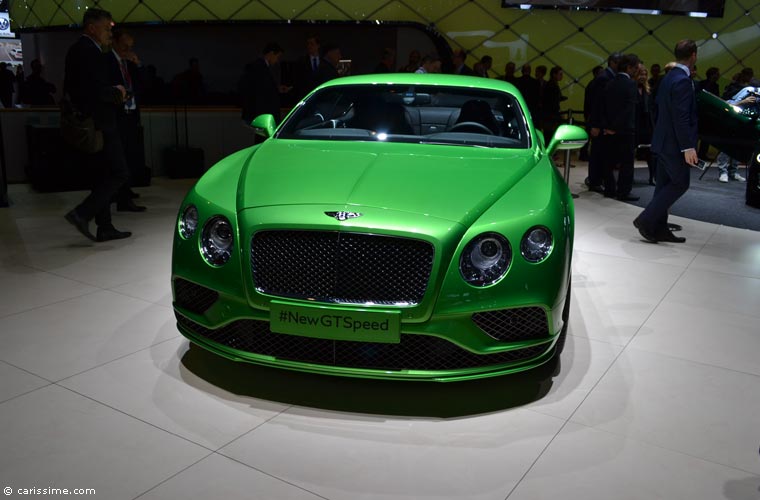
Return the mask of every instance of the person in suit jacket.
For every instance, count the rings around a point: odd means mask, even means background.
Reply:
[[[633,180],[635,155],[636,121],[636,106],[638,94],[637,82],[632,79],[637,72],[640,61],[635,54],[626,54],[619,59],[617,67],[618,71],[614,78],[608,83],[603,98],[603,118],[604,128],[602,133],[607,138],[606,153],[604,159],[604,197],[615,197],[622,201],[637,201],[639,197],[631,195]],[[617,182],[614,171],[615,166],[619,166]]]
[[[590,146],[590,151],[588,171],[588,177],[585,182],[591,191],[603,192],[605,158],[607,154],[606,149],[607,138],[601,133],[604,127],[603,118],[603,102],[607,84],[614,78],[617,71],[618,61],[623,55],[617,52],[609,55],[607,61],[607,68],[600,72],[589,85],[588,94],[588,109],[583,111],[588,115],[587,124],[589,128]]]
[[[466,64],[467,52],[463,49],[458,49],[453,52],[452,61],[454,69],[454,73],[460,75],[471,76],[475,75],[475,71]]]
[[[311,34],[306,40],[306,54],[301,57],[296,64],[295,72],[294,91],[296,99],[301,100],[317,86],[317,77],[319,69],[322,63],[320,52],[321,45],[319,37],[315,34]]]
[[[280,122],[280,93],[289,91],[289,87],[278,85],[271,68],[278,63],[283,53],[282,49],[277,43],[271,42],[264,47],[262,56],[250,65],[239,85],[239,89],[243,99],[242,120],[249,125],[255,117],[264,114],[271,114],[275,119],[276,124]]]
[[[140,111],[138,103],[141,96],[141,70],[139,66],[139,59],[133,50],[134,44],[134,39],[131,34],[124,30],[113,29],[113,37],[112,50],[107,54],[110,70],[111,84],[124,86],[127,92],[125,102],[116,110],[116,121],[130,174],[130,181],[121,188],[116,197],[117,211],[144,212],[146,207],[135,204],[133,199],[139,195],[131,190],[139,176],[144,175],[145,165],[145,156],[142,142],[140,138]]]
[[[652,243],[663,241],[681,243],[685,238],[675,236],[668,227],[668,212],[671,206],[688,190],[690,182],[690,167],[698,164],[698,158],[696,149],[698,136],[697,119],[697,110],[694,84],[690,76],[697,59],[697,46],[693,40],[680,40],[674,50],[677,65],[663,78],[659,86],[656,101],[657,114],[652,142],[652,152],[657,155],[657,174],[655,191],[652,199],[645,209],[634,221],[634,225],[645,240]]]
[[[131,233],[116,230],[111,222],[110,204],[113,197],[129,179],[129,172],[116,122],[116,111],[125,102],[126,90],[123,85],[113,85],[109,77],[109,66],[104,52],[111,44],[113,23],[111,14],[104,10],[90,7],[83,16],[83,33],[67,52],[65,60],[64,93],[70,100],[77,112],[93,118],[96,128],[103,133],[103,150],[92,157],[99,174],[91,193],[76,207],[65,215],[65,219],[86,237],[94,241],[105,241],[130,237]],[[90,232],[89,223],[93,218],[98,226],[96,237]]]
[[[531,65],[527,63],[521,67],[521,76],[515,80],[515,84],[525,100],[532,117],[537,117],[539,113],[540,86],[538,80],[537,80],[531,76]]]
[[[326,45],[323,49],[323,55],[315,80],[316,86],[341,76],[338,72],[338,65],[342,57],[341,49],[335,45]]]

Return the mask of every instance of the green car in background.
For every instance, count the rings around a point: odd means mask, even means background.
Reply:
[[[221,160],[200,179],[181,204],[175,235],[172,268],[173,301],[179,331],[194,343],[229,359],[307,372],[367,378],[454,381],[506,374],[534,368],[560,355],[568,323],[574,208],[570,191],[550,159],[555,150],[580,148],[588,137],[578,126],[561,125],[547,146],[533,124],[521,95],[507,82],[475,77],[415,74],[391,74],[340,78],[321,86],[296,106],[278,128],[270,115],[258,116],[252,126],[269,139]]]

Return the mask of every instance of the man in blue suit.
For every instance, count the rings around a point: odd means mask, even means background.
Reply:
[[[676,66],[664,77],[659,86],[656,100],[657,114],[651,149],[657,156],[657,176],[654,196],[646,208],[633,222],[641,235],[647,242],[656,243],[661,241],[680,243],[684,242],[686,238],[675,236],[669,229],[667,220],[670,207],[688,190],[690,182],[690,167],[697,165],[697,112],[694,86],[690,74],[697,61],[697,47],[693,40],[682,40],[677,43],[675,48]]]

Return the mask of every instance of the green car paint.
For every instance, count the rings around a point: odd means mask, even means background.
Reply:
[[[578,148],[588,139],[582,128],[561,125],[545,149],[517,89],[503,81],[444,75],[391,74],[341,78],[321,86],[296,106],[277,129],[271,116],[256,117],[251,126],[267,140],[223,159],[201,178],[182,201],[174,243],[171,277],[179,331],[193,342],[228,359],[314,373],[384,379],[454,381],[506,374],[534,368],[558,355],[566,333],[574,220],[573,198],[550,158],[555,150]],[[479,124],[463,119],[470,101],[488,102],[491,109]],[[211,264],[202,251],[220,242],[232,246],[223,265]],[[487,282],[470,284],[468,262],[497,275]],[[522,255],[521,244],[532,229],[530,249],[541,248],[543,259],[535,263]],[[188,206],[197,210],[197,228],[192,235],[182,234]],[[228,222],[215,240],[210,239],[207,222],[222,217]],[[362,295],[402,297],[390,300],[364,300]],[[360,299],[332,295],[349,288]],[[349,249],[323,251],[321,246],[335,244]],[[303,242],[317,250],[301,251]]]

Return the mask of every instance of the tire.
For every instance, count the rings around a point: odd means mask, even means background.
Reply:
[[[563,350],[565,343],[569,324],[569,320],[571,297],[572,281],[570,277],[568,284],[565,302],[562,314],[563,326],[559,334],[559,337],[555,346],[555,352],[554,357],[558,358]]]

